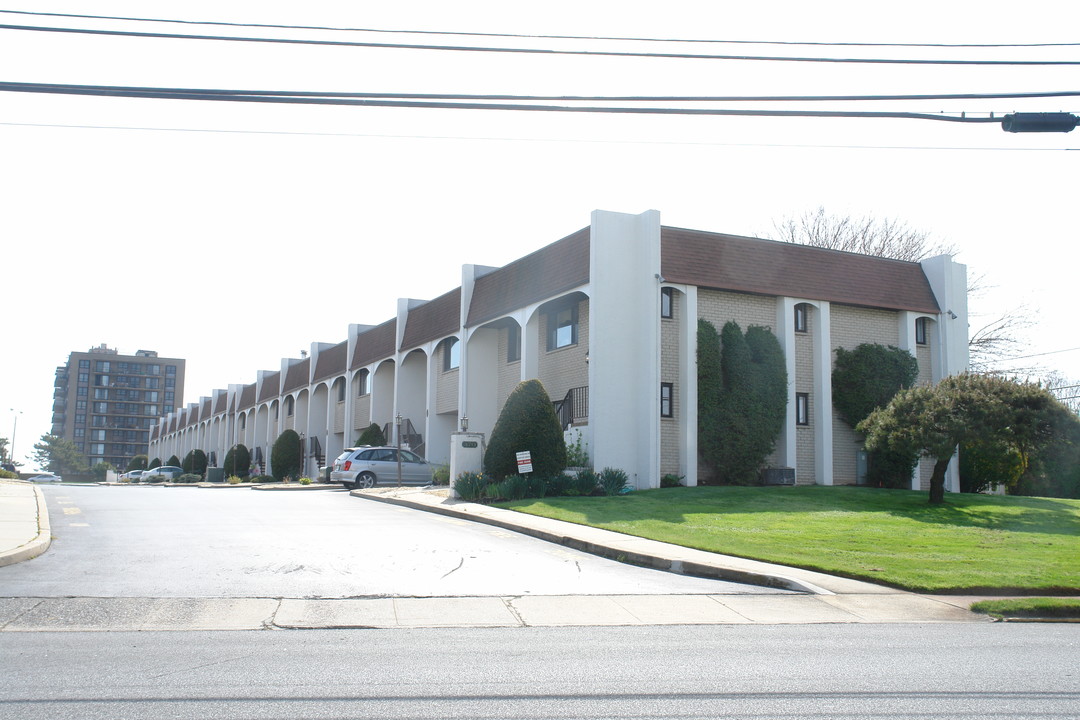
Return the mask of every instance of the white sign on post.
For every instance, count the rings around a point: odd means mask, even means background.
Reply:
[[[530,451],[516,452],[516,457],[519,474],[531,473],[533,470]]]

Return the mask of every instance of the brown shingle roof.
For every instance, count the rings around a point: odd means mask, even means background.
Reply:
[[[213,414],[223,413],[227,411],[227,404],[228,396],[226,392],[220,392],[214,397],[213,406]]]
[[[396,331],[396,319],[392,319],[359,335],[350,369],[361,367],[386,357],[393,357],[395,353]]]
[[[244,387],[241,393],[239,405],[239,409],[246,409],[253,406],[255,404],[256,394],[256,384],[244,385]]]
[[[211,404],[212,403],[211,398],[207,397],[202,403],[201,410],[196,420],[209,420],[212,413]]]
[[[813,247],[791,243],[664,227],[661,231],[662,254],[661,271],[667,281],[723,290],[779,296],[797,297],[870,307],[936,313],[939,308],[920,264]]]
[[[305,358],[302,360],[292,365],[288,368],[283,388],[283,394],[308,385],[310,368],[310,358]]]
[[[264,375],[262,388],[258,398],[258,402],[262,402],[271,400],[279,395],[280,377],[280,372],[275,372]]]
[[[459,330],[461,288],[460,287],[409,311],[403,336],[401,350],[406,350],[417,347],[427,342],[455,334]]]
[[[319,355],[315,370],[314,380],[319,380],[344,373],[346,368],[347,348],[347,340],[328,349],[321,351]]]
[[[531,254],[477,279],[466,323],[467,327],[473,327],[511,311],[583,285],[589,282],[590,228],[585,228]]]

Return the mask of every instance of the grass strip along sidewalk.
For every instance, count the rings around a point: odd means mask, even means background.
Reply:
[[[500,503],[500,507],[709,551],[825,572],[925,593],[1020,595],[1080,595],[1080,500],[961,494],[949,494],[944,505],[929,505],[926,492],[849,487],[696,487],[637,491],[617,497],[563,497]]]

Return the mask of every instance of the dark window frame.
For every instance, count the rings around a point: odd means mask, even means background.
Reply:
[[[674,383],[668,382],[662,382],[660,388],[660,415],[664,418],[674,418]]]
[[[507,327],[507,351],[506,362],[510,363],[521,361],[521,329],[519,324],[513,323]]]
[[[796,425],[801,426],[809,426],[810,422],[809,409],[809,393],[799,392],[796,395],[795,411],[796,421]]]
[[[915,321],[915,340],[917,345],[928,345],[927,321],[927,317],[918,317]]]
[[[442,352],[442,368],[443,372],[449,372],[460,368],[460,340],[455,337],[445,339],[442,343],[443,347]],[[457,348],[456,363],[455,361],[454,348]]]
[[[661,318],[666,319],[674,319],[674,288],[664,286],[661,290]]]
[[[577,345],[579,341],[579,310],[578,303],[563,306],[547,311],[547,351],[549,352]],[[565,327],[570,327],[570,340],[559,345],[559,330]],[[563,325],[559,325],[559,316],[566,312],[570,313],[569,323]]]
[[[798,333],[808,333],[808,306],[804,303],[795,304],[794,311],[794,331]]]

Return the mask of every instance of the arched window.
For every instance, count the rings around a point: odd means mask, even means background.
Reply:
[[[452,337],[442,341],[443,372],[461,367],[460,366],[460,343],[456,337]]]

